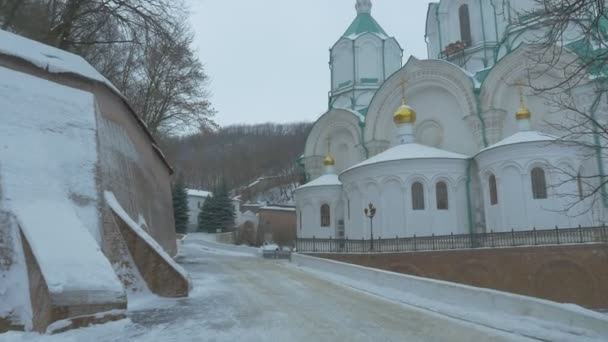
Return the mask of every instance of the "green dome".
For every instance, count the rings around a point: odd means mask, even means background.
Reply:
[[[368,13],[360,13],[342,36],[345,37],[357,36],[364,33],[374,33],[388,37],[386,33],[374,18]]]

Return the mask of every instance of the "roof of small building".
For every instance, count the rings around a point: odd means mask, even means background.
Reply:
[[[295,211],[296,209],[295,207],[291,206],[265,206],[259,209],[261,210],[265,210],[282,211]]]
[[[361,167],[380,163],[403,160],[422,159],[469,159],[470,157],[460,154],[443,150],[428,146],[415,143],[409,143],[407,144],[401,144],[391,148],[377,155],[351,167],[343,172],[346,172]]]
[[[514,134],[480,151],[480,153],[485,151],[504,146],[524,143],[537,142],[545,142],[554,141],[558,139],[557,137],[544,133],[536,131],[522,131]]]
[[[308,188],[324,186],[341,186],[342,184],[339,179],[337,174],[324,174],[316,179],[297,188],[297,190]]]
[[[201,190],[191,189],[187,189],[187,192],[188,196],[203,197],[207,197],[212,196],[212,192]]]
[[[366,33],[374,33],[383,38],[388,38],[388,36],[384,30],[372,16],[371,14],[367,13],[361,13],[357,15],[357,16],[343,35],[344,38],[354,39],[360,35]]]

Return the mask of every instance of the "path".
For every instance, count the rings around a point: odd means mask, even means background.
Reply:
[[[417,309],[394,303],[330,283],[290,266],[287,262],[271,261],[205,249],[194,242],[187,242],[183,249],[185,255],[180,261],[190,272],[194,282],[194,289],[190,298],[175,300],[155,300],[149,303],[139,303],[130,312],[131,323],[127,320],[95,327],[73,331],[54,336],[43,336],[32,334],[13,334],[6,336],[12,341],[80,341],[84,340],[109,341],[353,341],[516,341],[522,338],[465,323]]]

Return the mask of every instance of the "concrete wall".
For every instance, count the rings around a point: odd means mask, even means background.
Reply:
[[[163,297],[187,297],[189,293],[190,287],[189,280],[185,278],[159,255],[146,241],[139,236],[130,228],[128,224],[117,215],[113,215],[116,225],[117,225],[135,264],[151,292]]]
[[[28,242],[24,235],[20,234],[28,271],[29,290],[30,294],[32,309],[32,330],[39,332],[44,333],[53,322],[64,320],[70,320],[69,325],[61,325],[63,330],[77,328],[126,318],[124,311],[127,307],[127,302],[126,297],[113,302],[101,303],[89,303],[90,298],[84,298],[80,303],[64,304],[60,298],[54,298],[50,291],[39,266]],[[71,294],[75,297],[83,294]]]
[[[98,106],[97,121],[98,130],[97,135],[99,152],[98,187],[102,190],[112,191],[131,217],[137,218],[141,216],[146,222],[149,232],[170,255],[176,255],[175,233],[170,180],[171,170],[152,139],[124,100],[104,85],[73,74],[63,74],[49,73],[27,62],[12,56],[0,55],[0,65],[66,86],[79,89],[93,93]],[[112,238],[108,241],[104,240],[104,251],[111,249]],[[112,231],[104,221],[104,231]]]
[[[334,254],[316,255],[325,258],[402,273],[417,276],[442,280],[536,297],[563,303],[574,303],[588,308],[601,309],[608,308],[608,252],[608,244],[590,244],[586,245],[576,245],[518,248],[504,248],[468,250],[386,254]]]
[[[331,281],[399,302],[437,312],[457,319],[512,332],[520,335],[547,340],[578,340],[583,334],[598,340],[608,339],[608,318],[604,315],[572,306],[559,304],[548,301],[502,292],[435,280],[416,277],[298,254],[292,254],[292,262],[301,267]]]

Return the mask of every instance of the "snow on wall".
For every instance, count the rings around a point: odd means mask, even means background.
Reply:
[[[192,283],[190,277],[187,271],[172,258],[144,229],[133,220],[120,204],[112,192],[104,191],[104,195],[106,202],[115,213],[142,239],[152,248],[174,269],[183,277],[188,280],[189,286],[191,289]]]
[[[100,221],[97,208],[96,167],[97,160],[95,102],[92,94],[64,86],[5,68],[0,67],[0,158],[0,179],[3,191],[3,205],[6,210],[13,213],[38,262],[51,294],[59,298],[63,292],[86,292],[86,298],[73,298],[81,301],[107,303],[124,297],[124,289],[99,246],[100,235],[99,231]],[[0,40],[4,46],[6,36],[2,33]],[[73,297],[66,295],[65,302]]]
[[[28,39],[6,31],[0,30],[0,53],[21,58],[26,60],[43,69],[47,70],[52,73],[71,73],[104,83],[119,94],[121,93],[103,76],[80,56]]]

